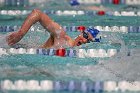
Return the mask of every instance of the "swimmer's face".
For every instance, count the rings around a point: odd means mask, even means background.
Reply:
[[[88,35],[83,35],[83,33],[78,36],[75,40],[75,44],[78,46],[82,44],[85,44],[90,42],[88,41],[93,41],[93,37],[89,32],[85,33]]]

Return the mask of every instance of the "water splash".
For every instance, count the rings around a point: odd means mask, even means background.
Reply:
[[[29,48],[37,48],[45,42],[50,36],[49,32],[41,26],[39,22],[38,22],[32,26],[29,30],[27,34],[25,36],[19,43],[24,44]]]
[[[1,65],[3,61],[3,67],[8,67],[6,68],[10,70],[7,72],[1,69],[0,70],[1,75],[4,71],[5,73],[3,77],[7,77],[8,75],[8,73],[12,73],[15,75],[22,75],[35,77],[37,78],[37,75],[43,77],[43,75],[46,79],[49,75],[49,74],[53,76],[53,77],[57,77],[57,79],[61,79],[62,80],[71,78],[74,79],[80,79],[78,80],[88,79],[93,81],[98,80],[113,80],[117,81],[122,80],[127,78],[130,80],[140,80],[140,73],[137,71],[140,71],[139,65],[140,66],[139,62],[139,58],[140,56],[137,51],[133,50],[133,55],[128,56],[129,51],[130,51],[123,40],[120,34],[118,33],[109,33],[111,34],[106,34],[106,37],[108,42],[106,43],[112,44],[117,43],[115,44],[120,44],[121,46],[118,53],[114,56],[113,57],[106,60],[102,59],[97,60],[98,64],[94,64],[95,62],[95,58],[82,59],[76,58],[67,58],[51,57],[47,57],[43,56],[35,55],[35,57],[29,55],[25,57],[22,56],[16,57],[15,56],[11,57],[11,60],[7,60],[10,58],[6,57],[0,59],[1,63]],[[125,78],[119,78],[114,74],[113,74],[107,69],[105,68],[109,68],[116,73],[117,73],[123,76]],[[17,69],[19,68],[23,71],[16,71],[15,69]],[[101,66],[100,63],[104,63],[104,67]],[[13,68],[12,64],[13,65],[17,65]],[[34,30],[32,30],[31,33],[33,32],[34,34]],[[86,64],[86,63],[90,63],[91,64]],[[13,77],[17,77],[15,76],[10,76]],[[77,64],[77,63],[81,63],[81,64]],[[24,66],[25,64],[25,67],[21,67]],[[27,60],[30,59],[30,61]],[[10,61],[14,60],[13,61],[13,62]],[[85,65],[83,65],[84,62]],[[37,35],[36,31],[35,32]],[[59,60],[60,62],[57,61]],[[29,70],[24,70],[27,69]],[[56,60],[56,64],[55,62]]]

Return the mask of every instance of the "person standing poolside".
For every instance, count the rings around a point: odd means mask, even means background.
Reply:
[[[11,34],[6,37],[6,42],[7,42],[9,46],[13,46],[14,45],[21,40],[24,36],[29,30],[31,26],[37,22],[41,22],[39,23],[50,33],[50,37],[49,38],[44,44],[40,45],[40,48],[57,48],[58,41],[62,46],[73,47],[79,45],[79,41],[81,46],[81,44],[83,44],[87,43],[87,39],[83,37],[82,33],[74,39],[73,39],[69,36],[68,36],[62,27],[57,23],[52,20],[49,16],[42,12],[38,9],[34,9],[28,16],[25,20],[20,29],[16,32],[11,33]],[[92,34],[88,33],[88,40],[92,40],[93,38]],[[58,38],[59,36],[59,40]],[[64,41],[66,42],[63,42]]]

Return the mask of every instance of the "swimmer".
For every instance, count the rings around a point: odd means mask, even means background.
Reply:
[[[99,6],[95,5],[93,6],[81,6],[81,9],[94,11],[113,11],[113,10],[102,5]]]
[[[57,48],[54,46],[56,46],[58,42],[62,44],[61,45],[65,46],[66,42],[67,43],[67,47],[73,47],[78,45],[79,47],[79,41],[81,46],[81,44],[83,44],[87,43],[88,40],[93,40],[94,38],[88,31],[88,39],[84,38],[82,33],[74,39],[73,39],[69,36],[68,36],[62,27],[57,23],[52,20],[49,16],[37,9],[34,9],[28,16],[22,25],[20,29],[16,32],[11,33],[11,34],[6,37],[6,42],[7,42],[9,46],[13,46],[23,38],[25,34],[29,31],[30,27],[37,22],[41,22],[39,23],[50,33],[50,37],[49,38],[44,44],[40,45],[40,48]],[[65,43],[63,43],[61,42],[65,41]],[[59,40],[58,38],[59,36]]]

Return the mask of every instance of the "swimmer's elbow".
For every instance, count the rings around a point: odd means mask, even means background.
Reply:
[[[37,9],[33,9],[32,12],[39,14],[41,13],[41,10]]]

